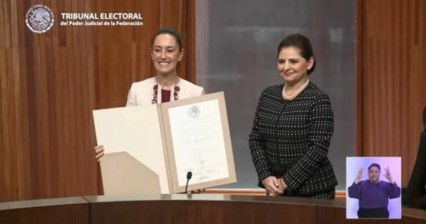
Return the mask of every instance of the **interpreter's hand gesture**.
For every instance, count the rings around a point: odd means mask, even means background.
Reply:
[[[268,176],[270,177],[266,177],[262,182],[266,190],[268,196],[276,196],[280,194],[283,194],[284,190],[284,182],[282,178],[280,178],[281,180],[278,179],[274,176]]]
[[[360,169],[359,170],[354,182],[356,183],[354,184],[357,184],[361,181],[362,177],[363,169],[362,168]]]
[[[392,174],[390,172],[389,167],[386,167],[385,171],[385,175],[384,176],[389,182],[393,184],[394,182]]]

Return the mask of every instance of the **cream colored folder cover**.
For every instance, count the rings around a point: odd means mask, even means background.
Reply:
[[[193,175],[189,182],[188,190],[217,186],[236,182],[235,169],[225,103],[223,92],[193,98],[180,100],[156,105],[95,110],[93,113],[98,144],[104,145],[107,153],[126,151],[130,155],[145,166],[154,171],[158,176],[160,181],[161,193],[168,193],[183,192],[185,189],[187,173],[191,171]],[[136,176],[134,178],[144,178]],[[101,159],[101,168],[103,163]],[[107,183],[104,182],[104,188]]]
[[[155,172],[159,177],[160,181],[161,193],[170,193],[168,178],[164,155],[162,137],[162,132],[158,115],[158,110],[156,105],[139,107],[127,107],[97,110],[93,111],[96,134],[98,144],[104,145],[106,154],[116,152],[126,152],[142,164]],[[109,193],[107,190],[110,183],[103,180],[104,190],[105,195]],[[102,158],[100,162],[101,172],[105,165]],[[135,179],[144,178],[135,175]],[[120,183],[124,185],[133,183]],[[103,173],[101,175],[107,175]],[[150,184],[148,181],[146,184]],[[123,194],[127,193],[123,191]],[[128,172],[133,172],[129,170]]]
[[[144,165],[132,156],[126,152],[117,152],[105,154],[102,160],[101,170],[104,189],[104,195],[124,195],[147,194],[160,194],[161,192],[159,176],[155,172]]]

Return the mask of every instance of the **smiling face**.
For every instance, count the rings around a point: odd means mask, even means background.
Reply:
[[[181,51],[179,45],[177,42],[175,37],[169,34],[160,34],[156,36],[153,42],[151,55],[156,71],[158,75],[163,75],[176,74],[176,71],[178,62],[182,60],[183,54],[183,48]]]
[[[308,60],[302,57],[298,48],[291,46],[285,47],[281,49],[278,55],[277,68],[280,75],[286,83],[291,84],[295,84],[303,81],[307,79],[308,74],[308,70],[313,66],[314,62],[313,56]]]
[[[380,169],[376,166],[371,166],[368,171],[369,181],[372,183],[376,183],[380,181]]]

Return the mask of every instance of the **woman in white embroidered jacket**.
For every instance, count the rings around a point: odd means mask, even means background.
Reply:
[[[151,43],[151,56],[156,72],[155,76],[138,82],[133,83],[129,91],[126,106],[141,106],[145,105],[156,104],[173,101],[181,99],[199,96],[205,94],[203,87],[194,84],[177,76],[177,70],[178,63],[183,59],[184,51],[180,33],[173,29],[169,28],[162,28],[153,37]],[[94,148],[98,161],[104,154],[104,148],[101,144]]]

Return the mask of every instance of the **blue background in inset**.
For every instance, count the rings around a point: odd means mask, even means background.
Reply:
[[[401,157],[346,157],[346,192],[348,192],[347,190],[353,183],[357,174],[359,169],[363,167],[363,175],[362,180],[368,179],[368,168],[372,163],[376,163],[380,165],[381,169],[381,173],[380,180],[384,181],[388,181],[384,176],[386,167],[389,167],[390,172],[398,186],[401,187]],[[389,209],[390,219],[401,219],[401,197],[389,200],[388,211]],[[354,199],[347,196],[346,199],[346,217],[349,219],[354,219],[358,218],[357,214],[358,208],[358,199]]]

